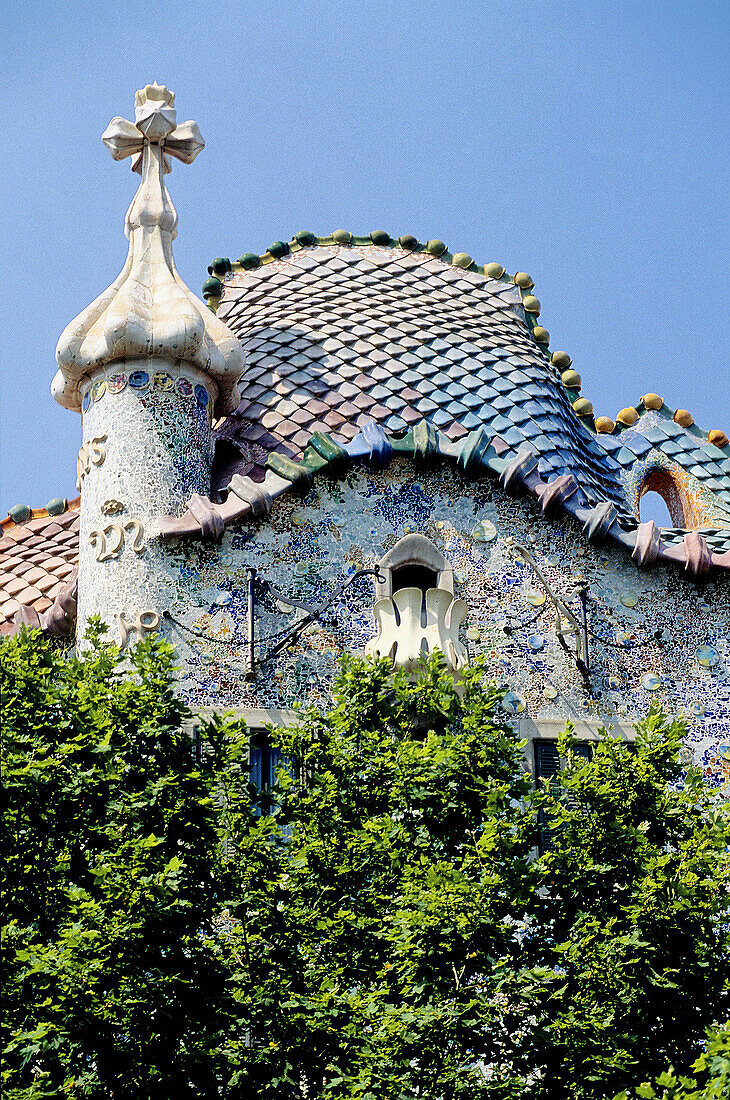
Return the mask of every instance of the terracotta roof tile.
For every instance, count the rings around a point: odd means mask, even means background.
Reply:
[[[0,632],[7,633],[12,629],[14,615],[20,605],[32,606],[39,612],[47,610],[64,585],[78,559],[78,547],[79,503],[78,499],[69,503],[67,512],[52,517],[44,510],[37,510],[24,524],[16,524],[9,517],[2,521],[0,543]]]
[[[62,558],[52,554],[45,562],[45,567],[47,571],[55,573],[59,567],[62,567],[66,564]]]
[[[45,569],[35,565],[31,565],[15,570],[16,574],[22,576],[27,584],[34,584],[41,579],[48,575]]]
[[[36,587],[32,585],[25,585],[22,589],[14,594],[19,603],[23,605],[31,605],[35,599],[42,597],[43,593]]]
[[[26,530],[35,534],[36,533],[43,530],[52,524],[45,517],[40,517],[38,518],[29,520],[23,525]]]
[[[35,587],[43,594],[47,593],[49,590],[55,586],[57,579],[53,574],[47,574],[44,578],[35,582]]]
[[[78,528],[79,522],[79,515],[78,511],[69,511],[59,516],[54,517],[54,524],[55,524],[65,529],[74,526]]]
[[[28,534],[22,526],[4,529],[4,536],[17,545]]]

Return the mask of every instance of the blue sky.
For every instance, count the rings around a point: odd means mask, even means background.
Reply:
[[[322,235],[338,228],[442,238],[450,249],[532,274],[553,348],[569,350],[597,414],[611,415],[653,390],[671,406],[688,408],[702,427],[730,430],[730,375],[726,312],[730,293],[727,210],[730,5],[725,2],[617,2],[388,0],[220,0],[216,3],[41,2],[33,6],[4,5],[0,25],[4,48],[3,309],[0,513],[17,502],[39,507],[55,496],[73,497],[81,418],[55,404],[49,393],[56,341],[66,324],[116,277],[127,253],[122,220],[137,183],[126,162],[114,164],[99,137],[113,115],[133,117],[133,92],[149,80],[165,83],[177,93],[178,119],[196,119],[208,145],[192,167],[177,164],[167,182],[181,221],[175,251],[178,269],[197,294],[212,257],[260,250],[304,227]]]

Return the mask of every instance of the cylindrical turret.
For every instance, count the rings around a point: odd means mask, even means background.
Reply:
[[[83,388],[83,442],[78,463],[81,500],[79,563],[78,629],[82,633],[90,617],[97,614],[114,626],[120,640],[124,641],[124,622],[134,625],[141,614],[145,625],[156,627],[162,610],[170,606],[169,551],[156,537],[158,517],[183,511],[191,494],[207,495],[210,481],[211,413],[216,388],[204,374],[183,361],[141,358],[127,359],[92,374]]]
[[[175,268],[171,250],[178,219],[162,178],[170,168],[168,154],[190,163],[204,145],[195,122],[176,124],[173,94],[163,87],[150,84],[136,96],[135,124],[114,118],[102,138],[116,160],[129,155],[143,178],[127,214],[125,231],[130,243],[126,265],[114,284],[65,329],[57,349],[58,371],[51,390],[60,403],[83,413],[83,440],[78,463],[81,515],[77,633],[82,638],[90,618],[97,614],[112,627],[111,636],[124,644],[161,625],[163,611],[174,609],[176,590],[167,548],[157,538],[161,516],[184,513],[191,495],[208,495],[210,484],[212,414],[225,415],[238,404],[237,384],[245,364],[237,339],[185,286]]]

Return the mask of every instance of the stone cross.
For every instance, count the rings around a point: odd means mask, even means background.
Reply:
[[[120,117],[113,118],[101,138],[115,160],[133,157],[132,170],[142,174],[143,152],[146,143],[158,145],[163,153],[163,169],[166,174],[172,168],[166,153],[187,164],[192,163],[205,144],[197,124],[190,120],[177,125],[174,104],[174,94],[165,87],[154,82],[135,92],[135,123]]]
[[[138,369],[148,373],[153,358],[159,371],[162,359],[200,370],[212,382],[209,392],[217,416],[225,415],[238,405],[237,382],[245,367],[241,345],[220,320],[186,287],[175,267],[172,246],[177,233],[177,215],[163,178],[171,169],[171,156],[190,165],[205,144],[195,121],[177,122],[174,93],[154,82],[135,92],[135,122],[116,116],[101,137],[115,161],[131,156],[133,169],[142,178],[126,215],[125,232],[130,244],[126,264],[113,284],[64,329],[57,348],[58,371],[52,385],[53,396],[64,406],[78,410],[92,374],[135,359],[145,360]]]

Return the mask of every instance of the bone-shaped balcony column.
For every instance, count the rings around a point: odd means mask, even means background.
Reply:
[[[404,588],[396,591],[391,599],[387,597],[376,602],[373,609],[379,633],[367,644],[366,651],[371,656],[388,657],[395,665],[413,671],[421,660],[438,648],[452,668],[457,669],[466,664],[466,653],[458,637],[460,627],[469,609],[463,600],[455,600],[451,593],[442,589],[428,589],[425,595],[425,621],[424,625],[424,594],[420,588]]]

